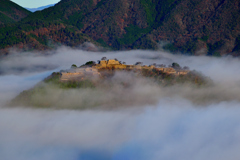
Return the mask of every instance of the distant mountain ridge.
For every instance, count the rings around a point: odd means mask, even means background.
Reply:
[[[36,8],[24,8],[32,12],[39,11],[40,11],[47,8],[54,6],[56,4],[52,4],[44,6],[43,6]]]
[[[240,55],[240,2],[236,0],[168,0],[164,1],[160,0],[62,0],[54,6],[31,14],[13,26],[5,28],[1,28],[3,32],[7,32],[13,36],[10,38],[0,34],[0,48],[5,49],[9,47],[14,46],[27,49],[32,48],[41,50],[51,48],[51,44],[56,43],[72,46],[77,46],[84,42],[88,41],[100,46],[115,50],[138,49],[157,49],[160,42],[169,42],[162,48],[175,52],[179,52],[198,55],[205,54],[216,56],[220,56],[225,54]]]
[[[30,12],[22,7],[11,1],[7,0],[1,0],[0,11],[0,24],[13,23],[18,21],[30,14],[32,12]]]

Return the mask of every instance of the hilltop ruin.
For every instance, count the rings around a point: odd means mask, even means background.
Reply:
[[[68,70],[64,71],[61,72],[61,76],[60,80],[62,81],[77,80],[83,80],[87,78],[97,78],[102,76],[104,70],[105,71],[110,71],[108,72],[117,71],[125,71],[123,70],[130,71],[139,71],[144,70],[153,71],[153,70],[166,74],[176,75],[177,76],[181,75],[185,75],[189,73],[189,69],[184,69],[178,68],[178,69],[171,67],[164,67],[164,65],[160,66],[162,67],[158,67],[158,66],[153,64],[153,65],[146,66],[148,65],[142,65],[142,63],[138,62],[134,65],[129,65],[122,63],[116,59],[108,59],[104,58],[97,64],[96,65],[93,61],[89,61],[93,63],[89,64],[89,62],[88,62],[84,65],[78,68],[79,67],[74,67]]]
[[[112,107],[116,105],[140,103],[141,104],[150,103],[156,99],[151,96],[161,92],[161,90],[168,86],[181,85],[193,85],[197,87],[206,86],[212,83],[207,77],[195,71],[191,71],[186,67],[181,68],[177,63],[173,63],[171,66],[167,67],[164,65],[159,65],[155,64],[147,66],[139,62],[134,65],[128,65],[115,59],[103,59],[96,64],[92,60],[79,67],[72,65],[71,69],[58,72],[54,72],[49,76],[32,88],[28,90],[21,92],[17,97],[12,100],[11,105],[16,106],[31,106],[43,108],[55,108],[56,106],[59,108],[66,108],[66,104],[69,104],[67,106],[74,109],[85,109],[91,107],[105,106],[108,105]],[[142,94],[142,89],[138,90],[139,87],[145,85],[148,89],[147,94]],[[133,95],[141,97],[132,101],[131,96]],[[92,97],[96,97],[95,101],[92,101]],[[70,96],[69,93],[73,93]],[[150,92],[154,93],[149,94]]]

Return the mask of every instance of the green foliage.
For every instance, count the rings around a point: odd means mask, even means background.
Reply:
[[[61,82],[58,84],[60,88],[66,89],[73,88],[94,88],[95,86],[91,80],[84,80],[80,81],[73,81]]]
[[[12,25],[5,25],[5,26],[0,28],[0,48],[4,48],[5,47],[14,45],[25,41],[25,42],[29,40],[29,36],[28,38],[24,33],[20,32],[18,26]]]
[[[207,42],[207,41],[209,38],[209,36],[204,36],[201,38],[199,39],[205,42]]]
[[[132,48],[135,49],[152,49],[150,50],[158,49],[158,45],[152,41],[152,40],[145,36],[142,37],[132,44]]]
[[[194,8],[198,5],[200,5],[200,1],[166,0],[140,0],[129,4],[130,9],[133,5],[133,11],[128,9],[126,18],[124,8],[127,5],[121,1],[114,1],[102,0],[97,2],[97,5],[94,5],[92,0],[65,0],[52,7],[48,8],[42,11],[38,11],[31,14],[14,25],[2,25],[0,28],[0,49],[12,46],[16,44],[23,43],[25,48],[48,48],[48,42],[52,37],[52,42],[59,43],[70,46],[76,46],[86,41],[93,41],[92,38],[104,47],[111,47],[115,49],[156,49],[156,41],[160,39],[166,39],[177,42],[163,47],[163,48],[172,52],[180,51],[184,53],[192,54],[196,51],[198,40],[208,43],[209,55],[217,56],[221,55],[216,51],[223,45],[219,42],[212,44],[216,36],[209,38],[209,35],[213,32],[213,28],[226,33],[221,35],[225,40],[229,36],[236,36],[235,30],[237,29],[239,16],[235,10],[229,14],[230,20],[225,20],[225,17],[213,17],[209,19],[211,25],[207,25],[206,17],[205,13],[187,14],[182,13],[193,13],[190,8]],[[0,22],[3,18],[5,23],[15,22],[1,12],[10,11],[13,13],[11,1],[3,0],[0,7]],[[35,31],[42,28],[47,28],[48,32],[45,36],[41,36],[41,30],[36,35],[32,34],[29,35],[29,31]],[[240,51],[240,38],[238,37],[233,51]],[[181,17],[187,28],[179,27],[177,20]],[[119,22],[124,18],[124,25],[121,26]],[[122,27],[128,25],[125,29],[126,33],[122,32]],[[137,8],[137,17],[133,17],[135,10]],[[158,37],[161,33],[160,28],[166,33]],[[40,43],[33,43],[33,38]],[[199,27],[199,19],[203,20]],[[186,37],[180,39],[177,35]],[[200,31],[194,31],[197,27]],[[140,18],[141,23],[137,23]],[[87,33],[91,38],[86,36]],[[174,15],[182,15],[179,17]],[[146,23],[148,25],[143,27]]]
[[[31,33],[30,36],[34,38],[39,42],[44,45],[47,45],[47,39],[45,35],[41,36],[43,37],[38,37],[34,34]]]
[[[95,62],[93,61],[89,61],[84,64],[90,66],[95,64]]]
[[[59,83],[59,82],[61,75],[59,72],[53,72],[51,76],[45,79],[44,78],[44,82],[49,83],[57,83],[55,84]]]
[[[15,11],[11,10],[14,8],[23,12],[27,14],[30,14],[31,12],[20,6],[16,4],[15,3],[8,0],[1,0],[0,11],[5,12],[11,13]]]
[[[8,23],[14,23],[15,21],[11,18],[10,18],[4,14],[0,12],[0,22],[5,24]]]
[[[222,41],[218,41],[213,44],[208,43],[207,45],[208,49],[208,55],[213,56],[218,56],[216,57],[221,56],[217,50],[218,50],[224,45],[224,41],[220,40]]]
[[[77,65],[76,64],[72,64],[71,68],[77,68]]]
[[[154,24],[157,13],[156,8],[156,3],[153,3],[152,0],[140,0],[141,5],[144,7],[146,14],[147,21],[150,27],[151,26]]]
[[[147,20],[149,27],[153,28],[157,28],[160,24],[161,25],[165,18],[166,19],[170,14],[171,10],[175,8],[182,0],[156,0],[158,1],[150,0],[140,0],[140,2],[144,8],[146,13]]]
[[[235,49],[234,47],[233,51],[240,51],[240,35],[236,38],[235,43]]]
[[[155,25],[154,23],[153,28],[155,28],[162,24],[163,21],[170,16],[171,12],[182,0],[158,0],[158,4],[156,6],[157,15],[155,21]]]
[[[22,24],[18,23],[12,24],[7,24],[8,23],[12,23],[20,19],[20,16],[25,16],[31,13],[31,12],[10,1],[6,0],[2,0],[1,2],[0,9],[0,22],[5,23],[6,25],[1,26],[0,29],[0,49],[3,48],[10,46],[12,46],[21,42],[28,42],[30,38],[23,33],[22,32]]]
[[[217,57],[221,57],[221,55],[218,51],[214,51],[211,56]]]
[[[60,81],[61,74],[58,72],[53,72],[52,75],[44,80],[45,83],[51,84],[64,89],[77,88],[94,88],[95,86],[92,81],[87,79],[79,81],[75,80],[63,82]]]
[[[47,27],[51,24],[54,24],[52,23],[44,22],[40,20],[34,20],[36,21],[31,21],[27,23],[20,23],[20,22],[10,25],[6,25],[2,27],[0,27],[0,48],[4,48],[8,46],[12,46],[21,42],[23,43],[27,43],[30,42],[30,37],[34,38],[42,44],[46,45],[47,43],[47,38],[45,35],[37,37],[36,35],[32,34],[31,34],[27,36],[23,31],[30,31],[43,27]]]
[[[38,34],[38,36],[37,36],[33,34],[27,35],[24,32],[34,31],[41,28],[48,28],[49,26],[56,27],[56,28],[61,25],[61,22],[55,21],[35,20],[31,20],[27,22],[20,22],[10,25],[3,25],[0,29],[0,48],[3,48],[17,44],[21,42],[24,44],[31,42],[31,38],[35,39],[40,43],[46,46],[46,47],[50,47],[48,44],[50,38],[48,37],[52,35],[52,34],[57,35],[64,36],[68,39],[60,43],[65,43],[66,45],[73,46],[77,45],[86,41],[92,40],[84,34],[80,33],[76,33],[77,28],[72,26],[69,26],[65,25],[65,28],[57,29],[59,30],[52,31],[48,34],[42,34],[44,35]]]
[[[101,46],[106,47],[108,47],[107,43],[101,38],[95,41],[101,44]]]
[[[100,0],[102,1],[98,2],[96,8],[98,8],[104,5],[107,1],[108,0]]]
[[[75,26],[79,29],[82,29],[83,27],[82,19],[85,17],[83,16],[82,12],[77,12],[68,17],[67,23],[68,23]]]
[[[129,27],[125,28],[126,32],[127,32],[124,36],[123,38],[119,39],[119,41],[120,45],[127,44],[131,44],[137,40],[143,35],[151,31],[151,29],[149,27],[144,29],[137,27],[139,26],[133,25],[129,25]]]
[[[8,0],[1,0],[0,11],[0,23],[5,23],[3,24],[11,23],[15,22],[21,19],[21,17],[24,17],[31,13],[31,12],[12,2]]]
[[[174,69],[178,69],[181,68],[179,64],[175,62],[173,64],[172,62],[172,66]]]
[[[194,40],[190,39],[186,44],[180,47],[179,47],[182,52],[189,54],[194,54],[195,50],[196,52],[197,44],[197,40]]]
[[[160,0],[156,2],[152,0],[140,0],[141,5],[144,7],[148,24],[148,28],[141,28],[136,25],[134,25],[130,24],[129,26],[125,28],[127,34],[123,35],[123,38],[113,38],[114,40],[112,44],[112,47],[116,49],[120,49],[124,46],[132,46],[134,44],[133,48],[138,48],[136,47],[143,48],[155,48],[155,46],[150,42],[146,39],[145,35],[150,32],[152,31],[152,29],[156,28],[161,25],[164,20],[168,16],[170,12],[174,7],[182,1],[180,0],[172,0],[160,1]],[[177,49],[169,46],[168,50],[169,49],[175,50]],[[138,40],[140,40],[138,43],[134,43]],[[141,40],[143,38],[145,40]]]
[[[174,45],[175,44],[170,43],[163,46],[164,51],[165,50],[167,50],[171,52],[176,52],[180,49]]]
[[[45,108],[54,107],[60,100],[62,104],[64,102],[63,98],[65,98],[65,94],[67,93],[68,89],[87,88],[92,88],[94,87],[91,82],[87,81],[83,81],[81,82],[71,82],[52,84],[54,83],[46,83],[48,84],[41,83],[29,90],[24,91],[19,94],[15,99],[13,99],[10,105],[19,105],[35,107],[40,108]],[[79,109],[79,106],[75,106],[78,107]]]
[[[27,17],[24,19],[23,18],[23,22],[31,21],[36,20],[44,20],[44,16],[41,11],[37,11],[31,14]]]

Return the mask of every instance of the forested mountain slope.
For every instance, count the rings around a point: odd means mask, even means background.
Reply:
[[[14,3],[8,0],[1,0],[0,3],[0,24],[12,23],[20,20],[30,14],[32,12],[29,12],[29,11]]]
[[[218,56],[225,54],[232,54],[239,55],[240,46],[240,4],[238,0],[167,0],[164,1],[160,0],[62,0],[53,7],[48,8],[42,11],[38,11],[30,15],[14,25],[5,26],[0,28],[0,48],[5,49],[14,46],[25,48],[46,49],[51,48],[50,42],[73,46],[78,46],[87,40],[101,46],[116,50],[127,49],[157,49],[159,42],[170,42],[164,48],[173,52],[179,52],[191,54],[206,54]],[[7,32],[12,36],[3,36]]]
[[[236,51],[239,51],[240,37],[240,2],[237,0],[196,0],[192,1],[188,0],[183,0],[173,11],[169,13],[169,18],[163,21],[163,24],[156,29],[152,31],[150,35],[155,40],[164,40],[168,39],[172,41],[175,45],[168,46],[170,50],[177,50],[179,49],[186,52],[191,52],[193,53],[202,49],[209,52],[207,53],[210,54],[217,55],[229,53]]]

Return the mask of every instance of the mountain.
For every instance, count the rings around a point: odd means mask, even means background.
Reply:
[[[25,8],[28,10],[32,12],[44,10],[44,9],[54,6],[56,4],[52,4],[48,5],[36,8]]]
[[[163,48],[172,52],[180,52],[190,54],[206,54],[216,56],[227,54],[239,55],[240,47],[240,2],[236,0],[168,0],[164,1],[160,0],[62,0],[53,7],[48,8],[42,11],[38,11],[21,20],[18,24],[11,26],[4,27],[12,37],[16,37],[14,41],[8,37],[2,38],[0,34],[0,48],[4,48],[14,46],[18,46],[25,48],[46,49],[50,47],[48,41],[71,46],[77,46],[86,41],[89,41],[107,48],[115,50],[138,49],[157,49],[162,41],[166,44]]]
[[[8,0],[1,0],[0,11],[0,24],[13,23],[20,20],[30,14],[32,12],[30,12],[18,5],[13,2],[12,2]]]
[[[175,9],[170,12],[168,16],[163,22],[163,24],[151,32],[149,36],[154,40],[163,40],[168,39],[174,43],[168,46],[170,50],[174,50],[179,47],[183,51],[195,53],[202,50],[208,51],[208,54],[217,56],[232,52],[237,51],[239,52],[240,36],[240,2],[237,0],[196,0],[192,1],[188,0],[184,0],[175,7]]]

